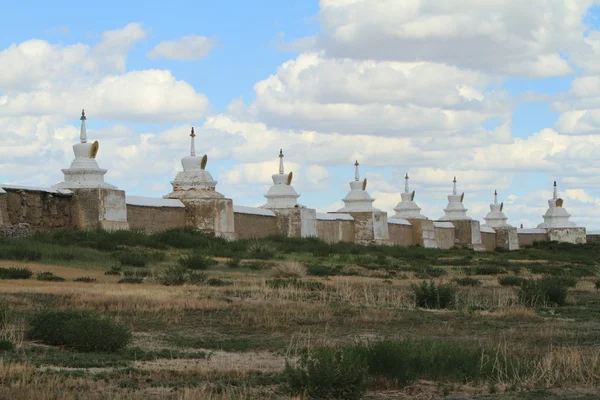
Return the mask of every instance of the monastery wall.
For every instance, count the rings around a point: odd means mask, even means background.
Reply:
[[[163,231],[176,228],[183,228],[186,226],[185,215],[185,206],[179,200],[169,199],[158,199],[142,197],[127,196],[126,200],[127,204],[127,217],[130,229],[136,229],[151,232]]]
[[[548,236],[549,240],[553,241],[566,242],[576,244],[581,244],[586,243],[586,229],[581,227],[573,227],[569,228],[552,228],[548,230]]]
[[[5,193],[0,194],[0,205],[1,223],[8,229],[12,226],[25,223],[30,225],[30,229],[34,232],[41,232],[54,230],[64,228],[73,228],[71,209],[72,203],[72,194],[68,191],[61,193],[48,189],[25,188],[14,186],[3,186]]]
[[[600,243],[600,231],[590,231],[592,232],[587,232],[586,237],[586,242],[589,243]],[[0,196],[0,200],[1,202],[1,198]]]
[[[354,242],[355,236],[354,218],[348,214],[332,214],[316,213],[316,224],[318,237],[323,240],[329,243],[346,242]]]
[[[548,235],[545,229],[533,228],[535,229],[518,229],[518,242],[520,248],[525,247],[531,247],[534,242],[541,241],[548,241]]]
[[[496,247],[496,233],[493,228],[485,227],[481,227],[480,236],[481,234],[481,242],[485,251],[494,251]]]
[[[435,240],[437,244],[437,248],[442,249],[449,249],[455,247],[456,235],[456,230],[452,222],[443,221],[435,221],[433,223],[435,234]]]
[[[235,234],[237,239],[260,238],[278,234],[276,214],[271,211],[264,209],[249,207],[233,206],[234,218]]]
[[[388,221],[389,240],[393,244],[405,247],[413,245],[413,227],[409,221],[405,220],[394,219]]]

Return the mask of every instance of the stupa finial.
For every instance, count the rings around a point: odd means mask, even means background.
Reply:
[[[557,185],[555,180],[554,182],[553,197],[554,200],[558,199],[557,189]]]
[[[457,193],[457,184],[456,186],[457,181],[456,176],[454,176],[453,183],[453,195],[456,195]]]
[[[494,195],[494,204],[497,204],[497,190],[495,190]]]
[[[284,156],[282,150],[283,149],[280,149],[279,158],[280,158],[279,169],[279,174],[284,174],[284,165],[283,160]]]
[[[195,147],[195,139],[196,135],[194,131],[194,129],[192,126],[190,135],[191,139],[191,148],[190,155],[194,157],[196,156]]]
[[[359,167],[360,163],[356,160],[355,165],[354,163],[355,169],[355,181],[359,181],[360,180]]]
[[[87,136],[85,122],[86,118],[84,109],[82,109],[81,118],[80,116],[81,124],[80,139],[81,143],[87,143]]]
[[[405,175],[405,193],[409,193],[409,177],[407,172]]]

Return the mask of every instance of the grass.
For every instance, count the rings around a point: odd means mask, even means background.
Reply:
[[[467,249],[443,250],[343,243],[329,244],[316,239],[270,238],[232,241],[212,238],[184,229],[148,235],[140,232],[56,232],[0,243],[11,257],[0,258],[0,268],[28,268],[33,278],[44,271],[65,278],[64,283],[34,279],[0,280],[0,338],[15,346],[0,353],[0,398],[58,398],[81,392],[112,398],[141,399],[158,392],[165,399],[194,398],[254,398],[277,399],[308,394],[318,386],[333,396],[349,398],[356,392],[368,398],[398,397],[398,393],[424,394],[433,399],[468,394],[472,397],[560,398],[585,391],[597,397],[600,353],[597,349],[600,302],[596,262],[600,253],[598,245],[560,246],[550,243],[514,252],[477,253]],[[117,352],[81,352],[70,345],[46,344],[28,335],[33,317],[42,311],[92,313],[133,333],[129,344]],[[194,253],[213,260],[206,269],[194,270],[180,265],[178,260]],[[146,255],[146,267],[123,267],[116,255],[128,252]],[[95,326],[78,336],[101,338]],[[309,363],[301,364],[303,355],[313,360],[314,373],[308,375]],[[118,284],[121,279],[143,279],[143,284]],[[558,303],[549,295],[558,286]]]

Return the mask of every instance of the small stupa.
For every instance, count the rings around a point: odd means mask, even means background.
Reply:
[[[273,184],[265,196],[267,199],[267,203],[260,208],[276,209],[283,208],[292,208],[297,207],[297,199],[300,195],[295,190],[291,184],[293,177],[293,173],[285,174],[283,158],[284,158],[282,149],[280,149],[279,158],[279,173],[272,175]]]
[[[75,157],[69,169],[62,169],[64,176],[64,181],[54,186],[54,188],[61,189],[95,188],[116,189],[116,186],[104,182],[104,176],[108,171],[105,169],[101,169],[96,161],[96,157],[99,149],[99,145],[97,141],[93,143],[88,143],[86,128],[86,119],[85,112],[83,109],[81,115],[80,143],[73,145],[73,150]]]
[[[202,198],[223,198],[224,196],[216,191],[216,184],[218,183],[205,168],[208,160],[207,155],[200,157],[196,156],[194,127],[192,127],[190,136],[191,138],[191,144],[190,155],[185,157],[181,160],[183,171],[178,173],[174,181],[170,182],[173,188],[173,192],[163,197],[165,198],[187,199]]]
[[[367,184],[367,179],[360,181],[359,166],[360,165],[357,160],[354,165],[355,167],[355,179],[349,183],[351,189],[343,200],[345,206],[336,212],[359,212],[380,211],[372,206],[375,199],[371,198],[366,190]]]
[[[463,204],[464,196],[464,191],[461,195],[457,195],[457,182],[456,177],[454,177],[453,184],[453,190],[452,194],[447,196],[448,200],[448,206],[444,209],[445,215],[439,220],[471,220],[471,217],[467,216],[466,211],[469,210],[465,208]]]
[[[494,202],[490,206],[490,212],[483,218],[486,222],[485,226],[488,226],[493,228],[510,227],[510,225],[506,222],[508,218],[506,216],[503,211],[503,203],[498,204],[498,195],[496,190],[494,193]]]
[[[558,198],[557,186],[556,181],[554,181],[553,198],[548,200],[549,207],[547,211],[543,216],[544,222],[538,225],[538,228],[559,228],[576,227],[577,225],[573,222],[568,221],[571,216],[563,206],[563,199]]]
[[[398,203],[398,204],[394,209],[396,213],[391,219],[428,219],[420,213],[421,209],[414,201],[415,191],[411,192],[409,190],[409,177],[407,172],[405,178],[405,188],[404,193],[401,194],[402,201]]]

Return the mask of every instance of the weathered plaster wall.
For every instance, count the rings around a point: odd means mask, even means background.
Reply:
[[[491,251],[495,250],[496,246],[496,233],[486,232],[481,232],[481,241],[485,251]]]
[[[587,243],[600,243],[600,232],[596,232],[592,233],[587,233],[586,238]]]
[[[520,248],[525,247],[531,247],[534,242],[541,241],[547,241],[548,237],[547,233],[538,232],[534,233],[518,232],[518,242]]]
[[[231,199],[223,198],[202,198],[200,199],[180,199],[185,206],[186,214],[186,225],[191,228],[231,239],[235,239],[235,221],[233,209],[233,203]]]
[[[584,228],[574,227],[576,228],[552,228],[548,230],[549,240],[553,241],[566,242],[576,244],[581,244],[586,243],[586,229]]]
[[[237,239],[260,238],[278,234],[277,224],[275,216],[271,216],[251,214],[240,213],[234,212],[235,228],[235,234]]]
[[[481,238],[481,234],[479,221],[469,220],[451,220],[452,223],[455,227],[455,239],[456,245],[464,247],[474,248],[477,250],[483,249]]]
[[[124,191],[112,189],[87,188],[73,190],[73,196],[71,213],[73,225],[79,229],[85,230],[102,229],[109,230],[128,229],[126,199]]]
[[[508,250],[519,250],[519,241],[517,232],[517,228],[511,227],[507,227],[505,228],[495,228],[496,234],[496,248],[502,248]]]
[[[375,240],[388,241],[390,238],[388,222],[387,213],[382,211],[374,211],[372,216],[373,220],[373,235]]]
[[[297,207],[292,208],[278,209],[271,209],[276,215],[277,227],[279,234],[289,237],[306,237],[317,236],[317,231],[316,210],[312,209]]]
[[[8,223],[8,196],[6,192],[1,188],[0,189],[0,226],[2,226]]]
[[[440,224],[438,223],[434,223],[435,235],[437,245],[439,249],[449,249],[455,247],[455,232],[456,232],[455,228],[435,226]],[[453,224],[457,221],[452,221],[451,224]],[[444,225],[449,224],[448,222],[445,222]]]
[[[8,188],[4,190],[8,193],[1,195],[4,199],[0,207],[5,207],[6,214],[3,218],[5,225],[15,225],[21,223],[28,223],[33,231],[47,231],[64,228],[70,228],[73,226],[71,220],[71,196],[43,191],[39,191]]]
[[[411,225],[388,223],[389,237],[389,241],[394,244],[405,247],[413,245],[413,231]]]
[[[410,221],[412,228],[412,234],[413,236],[412,241],[413,245],[417,245],[426,248],[439,248],[436,240],[434,224],[432,220],[418,219],[411,219]]]
[[[141,206],[127,204],[127,214],[130,229],[138,229],[150,232],[162,231],[175,228],[182,228],[186,227],[185,216],[185,208],[179,207],[163,207]]]
[[[356,242],[361,243],[370,242],[374,240],[373,221],[373,212],[352,212],[348,213],[354,218],[354,234]]]

